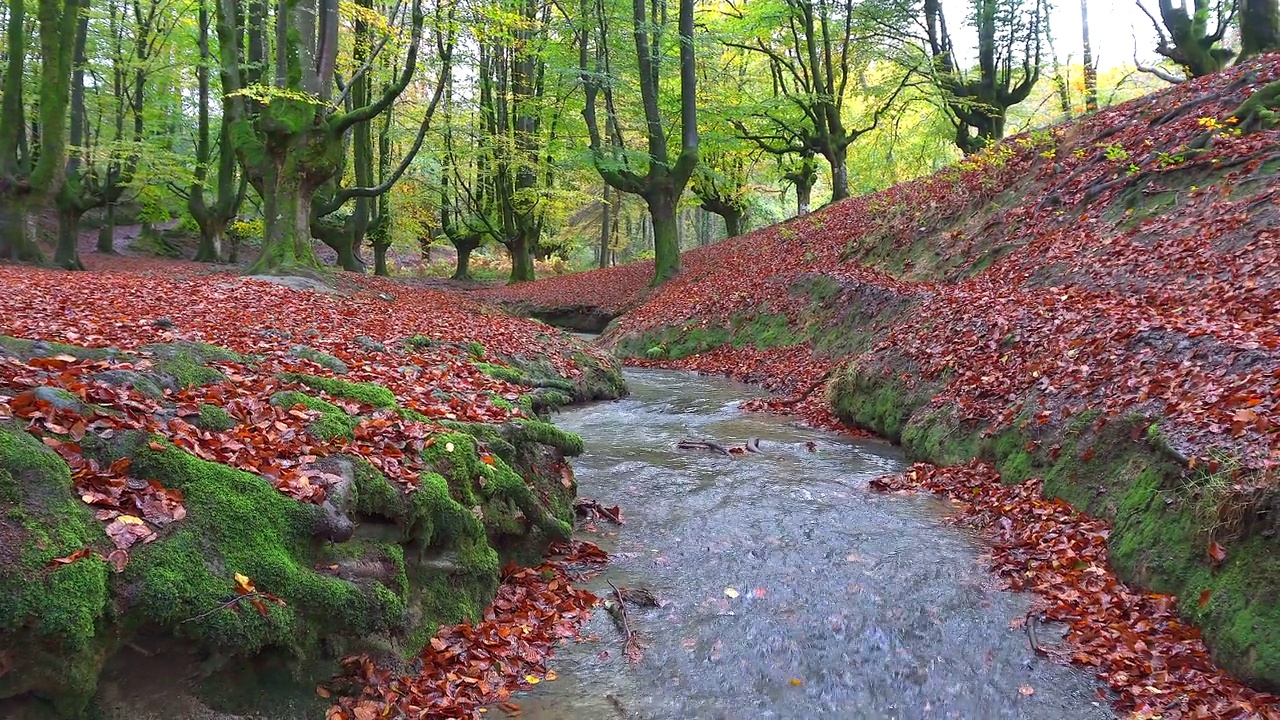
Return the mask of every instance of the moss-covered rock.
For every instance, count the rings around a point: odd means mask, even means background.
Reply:
[[[91,555],[65,565],[53,562],[86,548],[104,545],[105,535],[87,507],[74,492],[69,468],[49,447],[11,424],[0,422],[0,592],[6,600],[0,604],[0,647],[22,662],[0,678],[0,699],[26,693],[47,699],[58,713],[73,717],[81,712],[92,697],[103,655],[113,642],[103,626],[110,612],[107,563]]]
[[[333,397],[347,398],[381,409],[396,407],[397,402],[395,395],[385,387],[373,384],[352,382],[338,379],[298,373],[286,373],[281,375],[281,379],[302,384],[325,393]]]
[[[58,355],[67,355],[83,360],[99,360],[130,359],[127,354],[116,348],[90,348],[50,341],[26,339],[0,335],[0,355],[8,354],[23,360],[27,360],[36,357],[48,357]]]
[[[350,370],[344,361],[330,354],[305,345],[296,345],[291,348],[289,356],[308,360],[324,367],[337,374],[347,374]]]
[[[226,381],[226,376],[219,370],[209,365],[215,362],[238,363],[246,362],[246,358],[230,350],[205,343],[185,341],[145,345],[139,350],[155,357],[155,373],[171,387],[177,389],[215,384]]]
[[[218,432],[226,431],[236,426],[237,422],[226,410],[215,405],[201,404],[199,408],[199,415],[196,421],[197,426],[203,429]]]
[[[338,437],[351,437],[355,427],[359,425],[361,419],[350,415],[341,408],[329,402],[298,391],[279,391],[270,398],[270,404],[285,408],[301,407],[319,413],[318,417],[310,423],[308,430],[320,439],[328,440]]]

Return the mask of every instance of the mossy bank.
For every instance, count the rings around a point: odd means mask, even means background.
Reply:
[[[579,375],[564,379],[545,362],[505,356],[474,344],[456,349],[463,362],[483,364],[524,388],[510,404],[525,411],[502,423],[449,422],[433,435],[417,459],[425,469],[409,488],[355,453],[336,452],[317,459],[329,482],[323,504],[295,501],[261,476],[202,459],[160,435],[135,430],[77,437],[84,460],[102,468],[128,457],[128,482],[154,482],[182,497],[185,518],[156,527],[154,539],[134,546],[120,572],[106,558],[115,546],[76,489],[71,468],[42,434],[13,418],[0,421],[0,591],[9,599],[0,610],[0,716],[19,718],[116,718],[100,680],[116,695],[145,668],[164,663],[208,708],[269,718],[314,717],[324,713],[314,686],[334,674],[340,657],[363,652],[404,671],[441,625],[479,617],[498,589],[500,553],[536,557],[548,541],[570,535],[575,487],[560,470],[566,457],[582,452],[582,439],[557,429],[544,414],[549,407],[625,393],[618,367],[582,353],[576,358]],[[62,356],[118,360],[130,368],[100,373],[100,380],[156,398],[162,413],[179,413],[174,390],[222,384],[259,360],[217,347],[190,343],[151,345],[130,353],[0,337],[0,355],[25,360]],[[278,373],[286,388],[260,400],[282,412],[306,413],[310,435],[341,446],[354,440],[367,412],[425,421],[386,387],[331,377],[347,370],[336,358],[296,346],[291,353],[325,368],[332,374]],[[231,431],[240,420],[217,405],[201,404],[186,415],[201,432]],[[263,595],[237,600],[236,575],[248,577]],[[69,411],[87,406],[45,392]]]

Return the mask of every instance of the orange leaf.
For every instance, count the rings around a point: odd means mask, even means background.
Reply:
[[[1208,588],[1201,590],[1198,601],[1198,606],[1202,608],[1208,604],[1211,598],[1212,590]]]
[[[1210,544],[1209,549],[1209,557],[1215,565],[1222,563],[1226,558],[1227,554],[1225,548],[1215,541]]]

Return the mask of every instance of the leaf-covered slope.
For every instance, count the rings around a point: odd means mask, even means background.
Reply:
[[[616,396],[624,391],[615,361],[553,329],[510,317],[453,295],[418,291],[375,280],[356,280],[334,294],[304,291],[228,275],[181,278],[123,272],[68,273],[0,265],[5,311],[0,324],[0,590],[19,601],[0,609],[0,711],[26,697],[43,698],[68,717],[76,717],[93,695],[102,667],[124,646],[175,637],[187,648],[221,659],[207,673],[271,654],[287,659],[300,679],[328,677],[342,654],[365,652],[392,667],[417,654],[442,624],[479,616],[498,587],[498,544],[568,536],[574,487],[563,457],[581,452],[582,441],[543,421],[542,410],[576,400]]]
[[[759,382],[790,397],[761,405],[799,413],[816,422],[854,425],[900,442],[916,458],[954,465],[985,458],[1010,482],[1043,476],[1045,490],[1112,522],[1109,558],[1123,579],[1178,596],[1177,611],[1203,629],[1217,660],[1249,681],[1280,688],[1280,579],[1274,569],[1280,507],[1280,164],[1280,129],[1239,132],[1231,113],[1260,88],[1280,78],[1280,55],[1273,54],[1047,131],[1018,136],[935,176],[843,202],[805,217],[686,254],[686,273],[635,301],[638,306],[618,319],[606,338],[629,362],[691,368]],[[1149,664],[1147,675],[1124,674],[1127,708],[1138,707],[1148,685],[1184,695],[1194,706],[1223,681],[1214,675],[1178,682]],[[567,295],[588,298],[606,278],[586,272]]]

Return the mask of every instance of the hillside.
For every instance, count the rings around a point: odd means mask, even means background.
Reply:
[[[789,222],[686,254],[680,277],[649,290],[647,267],[614,268],[488,292],[489,297],[542,318],[579,315],[616,317],[604,340],[629,362],[719,373],[762,384],[786,397],[763,408],[798,413],[816,423],[849,426],[899,442],[913,458],[961,469],[937,472],[924,465],[888,487],[924,487],[966,498],[998,536],[1022,548],[1002,570],[1012,585],[1041,592],[1052,616],[1071,622],[1076,662],[1094,665],[1130,708],[1200,717],[1199,712],[1239,714],[1250,702],[1188,648],[1200,642],[1169,610],[1201,629],[1215,661],[1254,686],[1280,689],[1280,228],[1280,131],[1232,114],[1259,88],[1280,78],[1280,55],[1273,54],[1050,130],[1016,137],[932,177],[846,201]],[[1105,554],[1120,579],[1174,597],[1161,600],[1094,581],[1090,542],[1105,539]],[[996,475],[1006,484],[1021,483],[1107,521],[1101,528],[1034,493],[1009,496],[997,488]]]

